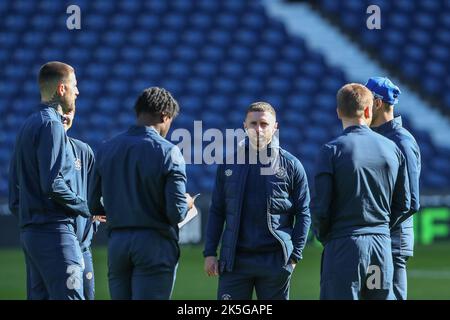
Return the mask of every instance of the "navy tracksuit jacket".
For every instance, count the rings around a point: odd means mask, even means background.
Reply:
[[[89,193],[89,206],[93,214],[107,214],[107,226],[110,232],[109,249],[109,282],[112,299],[170,299],[179,255],[178,238],[178,223],[182,221],[187,213],[185,162],[178,148],[162,137],[153,127],[132,126],[129,130],[102,144],[97,151],[94,173],[90,182]],[[99,201],[103,196],[103,204]]]
[[[92,217],[88,218],[78,216],[75,221],[76,231],[76,235],[80,245],[84,260],[83,282],[84,294],[86,300],[94,300],[95,292],[95,283],[93,263],[92,258],[92,254],[90,249],[93,236],[97,231],[100,222],[92,220]],[[93,171],[95,162],[94,153],[88,144],[74,138],[68,137],[68,146],[72,151],[75,158],[75,173],[73,186],[77,193],[86,199],[89,177]]]
[[[419,211],[420,203],[419,182],[421,166],[421,158],[419,146],[413,136],[402,125],[402,120],[399,115],[392,120],[378,127],[371,128],[376,132],[386,137],[394,142],[402,152],[406,160],[409,180],[409,188],[411,195],[411,200],[410,209],[408,215],[411,216],[391,230],[392,250],[394,262],[394,280],[393,287],[396,298],[403,300],[407,298],[407,285],[406,262],[409,257],[413,256],[414,240],[413,214]]]
[[[62,117],[54,108],[47,106],[42,106],[41,110],[33,114],[25,120],[18,133],[10,167],[9,178],[9,206],[12,213],[18,217],[22,243],[27,265],[27,293],[29,299],[83,299],[82,284],[82,276],[83,264],[80,247],[75,235],[75,218],[80,215],[86,217],[90,216],[86,200],[75,191],[73,186],[75,159],[67,147],[68,139],[63,128]]]
[[[204,256],[216,256],[221,238],[221,249],[219,263],[220,273],[218,295],[218,299],[250,299],[254,286],[259,299],[287,299],[291,269],[290,260],[297,262],[301,259],[310,225],[309,202],[309,192],[306,174],[299,160],[278,146],[278,140],[273,140],[268,150],[277,150],[279,155],[279,166],[273,174],[261,175],[262,163],[250,164],[248,160],[244,163],[238,163],[239,156],[234,155],[234,159],[218,166],[215,185],[207,223]],[[247,139],[242,147],[248,154],[249,146]]]

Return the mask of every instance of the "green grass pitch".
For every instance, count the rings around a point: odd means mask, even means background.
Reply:
[[[409,299],[450,299],[450,243],[440,243],[428,246],[416,246],[415,256],[408,263]],[[217,286],[217,278],[208,278],[203,271],[203,260],[200,246],[183,246],[174,290],[173,299],[214,299]],[[23,255],[21,249],[0,249],[0,299],[26,299],[25,282],[26,277]],[[314,244],[310,244],[305,248],[304,259],[297,266],[291,284],[291,299],[319,299],[319,275],[321,248]],[[109,299],[109,295],[107,283],[106,248],[102,247],[93,247],[96,283],[96,299]]]

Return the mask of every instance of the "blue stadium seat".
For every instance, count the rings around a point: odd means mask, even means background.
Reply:
[[[120,127],[125,128],[135,123],[135,115],[129,111],[119,112],[117,119],[117,123]]]
[[[141,47],[147,47],[150,42],[151,44],[154,38],[154,34],[147,31],[139,30],[138,30],[129,35],[129,36],[128,40],[131,46],[136,48]]]
[[[4,47],[5,46],[7,49],[8,47],[10,48],[14,46],[19,40],[17,37],[16,33],[3,31],[1,32],[0,33],[0,41]]]
[[[139,10],[143,8],[143,4],[139,1],[121,1],[119,4],[119,11],[123,13],[125,15],[127,15],[134,16],[132,15],[136,13],[140,11]]]
[[[191,112],[197,114],[197,113],[205,108],[205,104],[203,100],[200,98],[194,95],[190,95],[188,96],[181,96],[178,100],[179,103],[182,109],[186,110],[187,113]]]
[[[89,76],[94,79],[98,80],[99,79],[104,79],[109,75],[111,70],[107,64],[98,64],[92,63],[90,64],[89,64],[85,71],[87,76]]]
[[[155,38],[155,41],[157,41],[159,45],[169,48],[173,47],[174,46],[178,43],[178,35],[176,31],[168,30],[166,31],[163,30],[159,31]]]
[[[166,15],[165,14],[163,22],[164,26],[168,28],[168,29],[177,30],[183,30],[187,23],[187,17],[184,15],[177,13],[170,13]]]
[[[216,79],[213,84],[215,90],[224,94],[231,94],[237,90],[236,84],[233,80],[226,78],[222,78],[220,79]]]
[[[120,53],[123,58],[123,60],[128,62],[131,63],[138,64],[142,62],[145,55],[144,51],[139,47],[126,47],[122,49],[121,49]]]
[[[450,109],[449,100],[445,98],[446,87],[437,84],[437,79],[441,79],[446,76],[448,68],[448,53],[450,49],[450,4],[445,0],[433,1],[410,1],[406,0],[394,1],[383,0],[374,2],[369,0],[353,1],[346,1],[344,5],[345,10],[340,10],[340,6],[332,0],[319,0],[315,7],[336,23],[357,42],[364,48],[372,53],[372,56],[388,67],[393,74],[407,82],[412,87],[419,91],[421,95],[434,102],[434,106],[441,109],[445,114],[449,114]],[[378,5],[382,11],[382,26],[380,30],[369,30],[362,24],[358,26],[355,21],[367,18],[361,12],[361,8],[365,8],[372,4]]]
[[[292,62],[298,64],[301,62],[304,55],[305,50],[303,47],[299,46],[285,46],[282,50],[282,57],[283,61]]]
[[[148,58],[149,57],[153,63],[154,62],[164,63],[169,61],[171,57],[171,52],[163,47],[150,47],[150,49],[147,54]]]
[[[134,17],[131,15],[125,15],[121,12],[112,17],[110,17],[110,22],[109,22],[112,28],[121,30],[126,31],[130,29],[134,26]]]
[[[244,63],[249,60],[252,56],[252,49],[246,46],[238,45],[234,46],[232,46],[229,51],[229,55],[230,59],[237,61],[240,63]]]
[[[218,11],[219,7],[219,2],[213,1],[203,0],[199,0],[197,1],[196,2],[194,8],[198,8],[197,9],[205,14],[210,13],[214,13]],[[234,0],[230,1],[231,2]]]
[[[291,77],[295,76],[298,71],[299,66],[300,68],[300,63],[286,62],[280,61],[275,63],[273,67],[276,74],[286,79],[291,79]]]
[[[213,62],[218,62],[223,61],[224,56],[226,51],[219,47],[215,46],[213,46],[205,45],[201,50],[201,55],[205,61],[206,60]]]
[[[0,2],[0,13],[2,13],[7,12],[10,6],[10,2],[4,1],[2,2]]]
[[[139,66],[139,72],[138,77],[145,76],[156,78],[157,78],[161,76],[164,70],[164,66],[159,63],[155,62],[151,62],[153,63],[146,63],[142,65]]]
[[[120,78],[116,80],[118,83],[124,83],[126,79],[133,78],[136,74],[138,70],[139,66],[131,61],[127,60],[127,62],[125,63],[116,65],[112,67],[113,71],[112,72],[113,75],[118,77]]]
[[[193,70],[195,74],[201,77],[207,78],[211,78],[215,76],[218,72],[218,68],[217,64],[209,62],[198,62],[193,66]]]
[[[189,65],[187,63],[181,62],[171,62],[167,67],[167,73],[177,79],[180,79],[185,78],[191,73],[191,69]]]
[[[97,60],[101,62],[101,67],[105,67],[105,64],[107,64],[111,62],[116,59],[117,55],[117,51],[113,48],[105,47],[99,47],[94,51],[93,55]]]
[[[114,1],[102,0],[98,0],[100,1],[95,1],[90,4],[94,7],[92,9],[96,12],[107,14],[108,14],[114,11],[116,6],[116,4]]]
[[[39,30],[43,32],[47,31],[55,24],[55,20],[48,16],[44,15],[37,15],[32,18],[31,23],[32,28]]]
[[[234,38],[237,43],[240,43],[249,46],[254,46],[259,43],[259,38],[260,32],[256,30],[243,30],[236,34]]]
[[[202,29],[206,30],[213,24],[211,16],[204,14],[195,12],[189,15],[189,23],[193,28],[194,29]]]
[[[199,77],[195,78],[191,78],[187,85],[187,89],[190,93],[194,94],[203,95],[207,94],[210,90],[212,86],[211,82],[207,79],[201,78],[202,77]]]
[[[230,125],[230,129],[232,128],[236,129],[237,128],[242,128],[242,125],[245,119],[245,112],[242,110],[231,110],[227,115],[228,122]]]
[[[125,43],[126,39],[126,35],[124,32],[120,31],[108,31],[102,35],[102,39],[106,46],[117,47],[121,46]]]
[[[269,91],[274,92],[281,94],[289,92],[291,89],[291,82],[288,77],[278,77],[272,76],[274,77],[269,78],[266,83],[266,87]]]
[[[83,32],[77,34],[77,38],[76,40],[79,45],[84,47],[84,46],[88,47],[93,46],[97,44],[99,40],[99,37],[97,33],[93,32]]]
[[[188,63],[191,63],[197,61],[198,56],[198,52],[193,48],[189,46],[183,45],[179,45],[174,49],[175,53],[174,57],[178,60],[182,60]]]
[[[203,44],[204,40],[204,35],[200,30],[194,29],[189,30],[189,29],[183,33],[181,37],[182,41],[186,43],[187,45],[191,45],[194,48],[199,45]]]
[[[213,112],[209,110],[204,110],[206,111],[202,111],[201,120],[202,120],[203,128],[208,129],[206,128],[211,128],[222,129],[226,127],[226,122],[225,118],[216,112]]]
[[[148,32],[155,32],[160,25],[160,21],[158,16],[154,14],[149,14],[141,13],[137,18],[137,28],[142,31],[144,30]]]
[[[29,62],[34,60],[36,54],[32,51],[25,49],[19,48],[13,52],[12,57],[13,58],[15,62],[20,63]]]
[[[16,12],[20,12],[22,14],[28,14],[34,12],[36,8],[35,7],[37,4],[37,2],[24,0],[18,0],[13,2],[12,6]]]
[[[175,97],[182,93],[184,90],[184,84],[182,80],[176,79],[165,79],[159,84],[160,86],[170,91]]]
[[[260,95],[263,91],[264,87],[264,83],[261,78],[257,77],[245,77],[240,80],[240,82],[239,89],[252,94],[256,95]]]
[[[191,5],[190,3],[183,0],[172,0],[174,1],[170,1],[170,10],[185,14],[190,13],[188,12],[192,10]]]
[[[74,48],[67,53],[68,58],[72,61],[75,60],[80,61],[80,63],[85,63],[90,61],[91,57],[91,51],[87,48],[82,47],[84,48],[79,47],[81,48]],[[79,73],[84,71],[79,71],[78,74],[81,74]]]
[[[109,18],[106,14],[106,12],[100,12],[96,14],[85,13],[87,14],[82,18],[83,20],[83,25],[84,25],[90,30],[97,32],[107,29],[109,25]]]
[[[128,93],[129,91],[129,86],[127,82],[126,82],[122,80],[128,78],[122,75],[118,76],[124,79],[119,80],[115,79],[112,79],[107,82],[105,87],[108,95],[114,96],[117,101],[117,98],[122,97]],[[132,77],[127,77],[130,78]]]
[[[312,50],[302,38],[289,35],[282,21],[270,18],[261,2],[235,0],[219,1],[203,0],[195,1],[121,0],[75,1],[82,8],[82,30],[68,32],[64,25],[66,13],[58,9],[51,0],[33,1],[0,1],[0,14],[3,18],[0,36],[0,62],[3,68],[0,83],[0,110],[4,117],[0,124],[0,197],[6,196],[8,163],[18,127],[28,115],[38,108],[40,98],[34,75],[43,61],[56,60],[67,61],[76,67],[80,95],[77,101],[77,116],[71,134],[89,143],[95,149],[103,141],[135,124],[134,103],[143,89],[155,85],[167,88],[180,103],[181,113],[174,121],[170,134],[179,127],[192,132],[195,120],[201,120],[204,128],[231,129],[241,128],[249,104],[256,101],[267,101],[276,107],[282,146],[301,160],[311,181],[317,152],[321,144],[341,133],[342,128],[335,112],[335,92],[348,80],[343,70],[329,65],[320,53]],[[373,55],[389,68],[396,68],[403,77],[413,79],[424,95],[429,94],[443,106],[450,109],[448,58],[450,43],[450,5],[444,1],[415,2],[406,0],[391,1],[379,0],[375,1],[382,9],[382,30],[370,31],[365,27],[365,11],[371,0],[349,1],[319,0],[315,6],[324,13],[333,15],[335,21],[345,30],[351,30],[362,47],[375,50],[383,43],[383,50],[378,50]],[[423,167],[423,188],[448,188],[450,184],[448,161],[450,151],[437,147],[426,132],[416,129],[404,118],[405,126],[411,129],[421,147]],[[187,165],[189,191],[204,192],[213,189],[216,166]],[[63,29],[54,27],[60,23]]]
[[[255,53],[254,53],[257,58],[266,63],[269,62],[276,61],[278,56],[278,52],[276,48],[276,45],[272,46],[266,45],[261,45],[255,48]]]
[[[220,15],[219,13],[215,22],[219,28],[228,29],[236,29],[239,24],[239,20],[237,16],[226,12],[221,12]]]

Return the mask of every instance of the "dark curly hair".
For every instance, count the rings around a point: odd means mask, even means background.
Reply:
[[[180,110],[179,106],[177,102],[169,92],[163,88],[155,87],[151,87],[146,89],[141,93],[136,102],[134,108],[137,116],[142,113],[147,113],[156,116],[165,115],[173,118],[177,116]]]

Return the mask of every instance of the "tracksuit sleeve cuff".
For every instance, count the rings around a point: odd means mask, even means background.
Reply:
[[[212,250],[204,250],[203,252],[203,256],[205,257],[212,256],[217,256],[217,252]]]
[[[302,258],[302,254],[300,253],[301,254],[296,254],[292,253],[290,257],[290,260],[295,263],[298,263]]]

